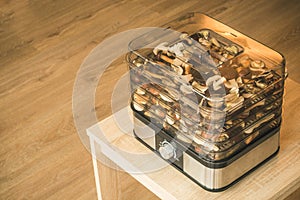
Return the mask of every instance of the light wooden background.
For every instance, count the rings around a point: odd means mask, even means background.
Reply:
[[[133,28],[145,26],[158,26],[185,12],[198,11],[204,12],[221,21],[279,51],[286,57],[289,74],[286,84],[286,90],[284,106],[284,118],[282,130],[291,142],[300,145],[294,138],[299,138],[300,130],[299,115],[300,101],[300,56],[300,0],[292,0],[254,1],[248,0],[219,1],[179,0],[144,1],[90,0],[0,0],[0,199],[96,199],[96,193],[90,154],[86,150],[81,143],[75,129],[72,113],[72,91],[76,73],[84,59],[94,47],[107,37],[119,32]],[[110,70],[102,86],[97,91],[97,101],[96,108],[100,113],[99,120],[110,115],[110,94],[114,83],[117,79],[126,69]],[[122,181],[120,187],[124,192],[123,199],[155,199],[156,197],[127,175],[121,172]],[[295,193],[291,198],[297,198]]]

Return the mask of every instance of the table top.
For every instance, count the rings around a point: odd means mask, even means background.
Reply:
[[[224,199],[254,199],[263,199],[284,198],[298,189],[300,182],[300,161],[299,157],[300,151],[299,139],[299,134],[295,135],[294,139],[288,137],[288,133],[289,127],[286,127],[286,121],[284,120],[281,133],[281,149],[277,155],[266,163],[245,177],[236,184],[224,191],[215,193],[204,190],[198,185],[185,176],[173,167],[168,165],[158,170],[146,173],[142,171],[146,165],[150,165],[156,162],[165,162],[137,140],[134,137],[131,132],[132,128],[132,124],[128,123],[131,117],[131,112],[128,106],[91,127],[87,131],[89,136],[94,138],[97,143],[101,145],[101,151],[121,168],[132,176],[160,198],[163,199],[219,199],[220,195]],[[127,156],[130,154],[135,155],[139,154],[144,155],[152,155],[151,159],[146,160],[142,162],[134,156]],[[292,80],[287,80],[287,84],[293,84]],[[284,118],[289,118],[284,114]],[[115,119],[123,119],[121,121]]]

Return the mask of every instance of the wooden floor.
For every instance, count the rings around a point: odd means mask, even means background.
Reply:
[[[82,144],[77,134],[72,115],[72,91],[77,71],[84,59],[94,47],[107,37],[122,31],[143,26],[158,26],[185,12],[198,11],[206,13],[215,18],[281,52],[286,57],[289,74],[287,81],[284,108],[284,117],[282,131],[288,132],[287,136],[293,142],[293,135],[300,134],[300,115],[298,111],[300,107],[300,56],[300,0],[251,1],[226,0],[214,1],[202,1],[196,0],[182,1],[176,0],[172,1],[134,0],[130,1],[104,0],[93,1],[89,0],[43,0],[17,1],[1,0],[0,5],[0,199],[96,199],[96,193],[91,160],[91,156]],[[127,175],[122,173],[124,181],[120,187],[125,191],[123,199],[155,199],[156,197]],[[108,76],[103,88],[97,92],[97,110],[102,113],[98,115],[99,121],[110,114],[110,93],[114,79]],[[124,72],[115,70],[113,76],[118,77]],[[295,194],[290,198],[296,198]]]

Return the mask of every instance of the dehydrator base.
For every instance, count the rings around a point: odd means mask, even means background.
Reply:
[[[176,162],[164,159],[165,161],[169,163],[178,170],[204,189],[213,192],[218,192],[226,190],[269,160],[277,154],[279,150],[279,128],[277,128],[256,141],[238,153],[231,157],[226,162],[222,161],[226,165],[220,166],[217,161],[215,166],[212,165],[210,166],[202,164],[208,161],[199,162],[200,158],[196,158],[194,153],[189,149],[182,153],[180,160],[181,160],[181,165],[177,160]],[[155,149],[137,135],[139,135],[134,129],[134,134],[137,139],[147,147],[153,151],[161,157],[157,147]],[[208,179],[203,179],[203,177],[208,177]],[[155,138],[156,138],[158,134],[155,134]],[[166,137],[170,139],[170,136]],[[167,133],[163,133],[167,135]],[[254,162],[250,161],[254,160]]]

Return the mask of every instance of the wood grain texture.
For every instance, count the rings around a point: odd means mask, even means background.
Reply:
[[[161,158],[155,156],[153,152],[138,141],[132,135],[132,130],[128,128],[126,132],[123,127],[121,128],[115,121],[112,115],[104,120],[91,127],[88,131],[90,136],[99,138],[100,130],[105,130],[103,134],[110,145],[105,145],[101,139],[96,140],[95,145],[99,147],[96,154],[104,164],[106,162],[101,152],[110,158],[124,170],[128,172],[140,182],[148,188],[155,194],[163,199],[200,199],[229,199],[284,199],[297,194],[300,182],[300,176],[299,172],[300,164],[299,160],[300,146],[298,142],[292,142],[287,139],[286,132],[281,132],[281,144],[284,148],[280,150],[279,154],[250,174],[245,177],[236,184],[224,191],[215,193],[206,191],[200,187],[173,167],[169,166],[161,167],[157,170],[157,166],[162,166]],[[105,179],[111,178],[111,183],[116,183],[120,180],[112,173],[100,173],[100,178]],[[126,107],[117,114],[119,120],[128,118],[129,107]],[[155,170],[145,173],[145,167],[153,166]],[[112,187],[107,187],[103,184],[100,189],[104,189],[109,192]],[[111,151],[112,147],[117,147],[121,152]],[[300,141],[300,133],[293,138],[297,141]],[[133,155],[143,155],[142,161]],[[121,153],[128,152],[132,154],[129,156]],[[101,194],[104,196],[108,194],[105,192]],[[117,170],[109,170],[115,173]],[[116,169],[113,164],[112,168]],[[127,163],[132,167],[128,167]],[[153,163],[156,163],[154,167]]]
[[[150,1],[86,0],[32,0],[18,1],[2,0],[0,4],[0,183],[0,199],[96,199],[96,193],[90,155],[82,145],[77,135],[72,116],[72,90],[77,72],[83,60],[95,46],[106,38],[121,31],[143,26],[158,26],[183,13],[194,11],[201,11],[223,22],[281,52],[286,58],[289,72],[284,103],[283,140],[299,145],[295,139],[299,134],[299,121],[300,83],[299,53],[300,44],[299,27],[300,15],[300,2],[296,0],[286,1],[282,0],[266,1],[244,1],[236,0],[204,1],[192,0],[184,1],[174,0]],[[99,84],[96,96],[96,107],[99,120],[110,115],[110,95],[113,84],[124,71],[113,69],[103,79],[104,85]],[[146,198],[154,198],[153,194],[141,187],[131,178],[125,174],[121,174],[122,183],[121,187],[126,193],[124,199],[131,199],[133,195]],[[291,145],[281,146],[281,152],[294,150]],[[132,188],[140,188],[136,191]]]

